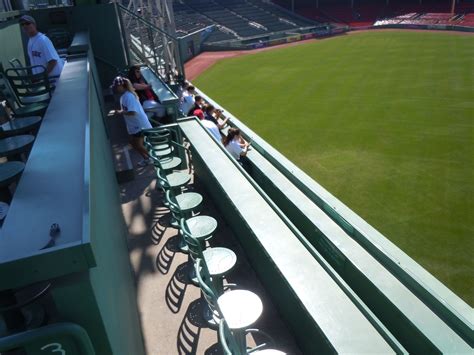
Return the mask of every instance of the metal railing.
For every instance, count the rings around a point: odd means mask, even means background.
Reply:
[[[134,12],[122,5],[118,3],[118,11],[120,16],[122,28],[122,33],[129,51],[130,56],[135,60],[139,59],[143,63],[147,65],[151,68],[167,82],[172,82],[179,78],[184,78],[184,68],[180,57],[179,48],[179,42],[178,38],[169,34],[151,22],[146,19],[140,14]]]

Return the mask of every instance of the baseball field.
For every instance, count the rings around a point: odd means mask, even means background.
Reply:
[[[372,31],[319,40],[220,61],[193,81],[198,87],[231,112],[397,245],[472,306],[474,302],[474,59],[474,36],[449,33],[388,31],[379,32]]]

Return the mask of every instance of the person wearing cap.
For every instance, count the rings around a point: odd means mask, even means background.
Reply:
[[[63,61],[59,56],[50,39],[44,34],[38,31],[35,19],[28,15],[24,15],[18,20],[23,31],[29,38],[27,46],[28,55],[29,57],[31,66],[40,65],[44,67],[49,76],[60,76],[63,66]],[[33,74],[41,72],[42,68],[33,68]]]
[[[142,106],[130,80],[126,78],[118,76],[114,80],[112,84],[112,88],[114,92],[121,95],[120,100],[121,110],[115,112],[123,115],[129,136],[130,145],[144,158],[137,164],[141,166],[149,165],[152,161],[144,145],[144,139],[142,131],[146,129],[152,128],[147,116],[144,111]]]

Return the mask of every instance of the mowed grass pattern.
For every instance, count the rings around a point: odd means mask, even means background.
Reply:
[[[474,302],[474,221],[473,217],[474,97],[473,77],[474,37],[444,33],[410,32],[371,32],[338,37],[226,60],[218,63],[195,80],[195,84],[245,123],[422,265],[472,306]]]

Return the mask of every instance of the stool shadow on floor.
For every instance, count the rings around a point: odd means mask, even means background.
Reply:
[[[202,315],[202,310],[206,300],[199,298],[190,303],[178,330],[177,343],[178,354],[196,354],[201,328],[207,327],[204,319]]]
[[[179,312],[182,304],[187,287],[190,282],[187,274],[188,272],[188,263],[183,263],[177,267],[175,272],[170,280],[167,285],[165,295],[165,300],[168,307],[175,314]]]
[[[159,271],[164,275],[168,273],[175,255],[179,250],[179,243],[181,238],[178,234],[174,236],[169,238],[163,246],[156,258],[156,266]]]
[[[164,226],[159,223],[159,221],[156,221],[153,226],[151,230],[150,240],[151,239],[153,243],[153,244],[158,245],[161,241],[162,238],[166,231],[168,227]]]
[[[219,343],[215,343],[207,349],[206,350],[204,353],[204,355],[224,355],[221,345]]]
[[[153,225],[151,229],[151,240],[155,245],[159,244],[163,236],[170,224],[169,219],[170,221],[169,210],[163,208],[161,211],[157,209],[154,213],[153,220]]]

